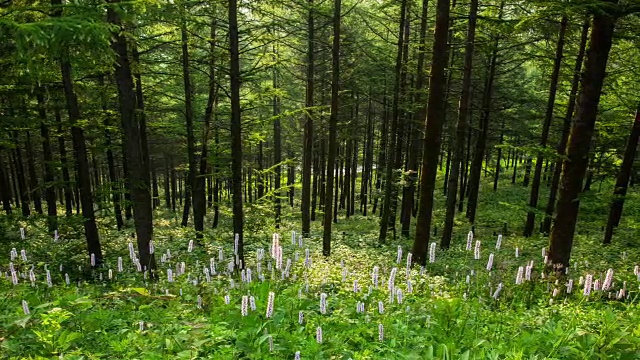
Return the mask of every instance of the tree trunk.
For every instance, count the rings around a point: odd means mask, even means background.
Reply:
[[[385,192],[380,225],[379,237],[378,239],[380,243],[385,243],[389,227],[395,228],[395,218],[394,207],[397,201],[396,178],[395,173],[399,164],[397,160],[403,155],[397,153],[402,151],[401,145],[397,145],[402,139],[402,131],[399,107],[400,95],[402,85],[402,66],[404,46],[405,26],[405,21],[407,21],[407,0],[402,0],[401,3],[396,59],[395,70],[395,77],[393,95],[392,120],[387,154],[387,165],[385,171]]]
[[[244,268],[244,254],[243,231],[244,219],[242,193],[242,131],[240,97],[240,85],[239,40],[237,14],[237,0],[229,0],[228,10],[229,32],[230,66],[230,91],[231,113],[231,122],[230,126],[231,134],[232,176],[232,191],[233,231],[238,240],[238,244],[236,258],[236,264],[237,268]]]
[[[315,60],[314,53],[315,49],[314,45],[315,37],[313,0],[307,0],[309,8],[307,22],[308,33],[307,42],[307,62],[306,73],[305,114],[303,152],[302,177],[301,209],[302,219],[302,236],[306,238],[310,236],[311,208],[311,187],[314,127],[312,110],[314,103],[314,86]],[[316,175],[314,170],[314,176]]]
[[[416,236],[413,245],[414,262],[422,265],[426,264],[427,247],[429,243],[434,201],[433,197],[434,193],[439,153],[442,141],[441,137],[443,124],[442,119],[446,110],[444,99],[446,95],[446,76],[445,72],[448,60],[448,35],[450,4],[449,0],[437,0],[436,21],[433,49],[433,59],[430,73],[431,77],[429,89],[429,98],[425,128],[425,138],[421,171],[422,176],[420,186],[418,216],[416,222]]]
[[[114,156],[112,148],[112,137],[110,129],[111,124],[111,120],[110,116],[107,112],[107,104],[103,94],[102,108],[105,118],[103,122],[105,129],[104,136],[105,134],[105,142],[110,188],[116,221],[117,229],[122,230],[124,223],[122,216],[120,191],[117,177]],[[103,77],[100,77],[100,85],[104,87],[104,81]]]
[[[78,122],[82,119],[77,100],[71,75],[71,65],[67,58],[68,54],[62,54],[61,63],[62,81],[69,115],[69,119],[72,125],[71,131],[73,144],[76,160],[76,167],[81,206],[86,240],[89,254],[95,255],[95,265],[98,266],[102,261],[102,253],[98,230],[96,225],[90,181],[89,165],[87,155],[86,142],[83,129],[78,126]],[[59,7],[61,4],[61,0],[52,0],[52,5]]]
[[[278,72],[275,63],[272,72],[272,83],[274,94],[272,101],[272,105],[274,121],[273,125],[274,137],[275,188],[274,197],[275,227],[277,230],[280,226],[281,220],[281,187],[282,165],[282,137],[281,130],[280,107],[280,98],[278,92]],[[277,48],[275,44],[273,47],[274,57],[274,61],[277,61]]]
[[[556,50],[554,65],[551,77],[549,94],[542,132],[539,145],[542,148],[537,156],[529,202],[529,207],[523,235],[526,237],[532,236],[535,224],[535,214],[537,210],[543,160],[543,152],[546,148],[548,140],[549,131],[553,117],[553,113],[561,65],[563,56],[564,46],[564,38],[568,22],[568,18],[565,14],[561,19],[557,45]]]
[[[497,191],[500,174],[501,170],[502,154],[502,147],[498,147],[497,150],[497,155],[495,171],[494,176],[494,181],[493,188],[494,192]],[[500,132],[499,145],[502,145],[504,140],[504,136],[505,120],[503,119],[501,130]]]
[[[564,273],[564,268],[569,266],[569,263],[579,206],[579,194],[587,166],[589,149],[594,130],[599,101],[605,76],[606,67],[611,46],[616,18],[604,9],[594,15],[589,47],[586,57],[585,69],[582,79],[582,85],[578,100],[577,110],[568,143],[566,155],[564,162],[555,223],[551,232],[550,242],[549,261],[557,272]]]
[[[31,136],[30,131],[26,131],[26,144],[27,161],[29,176],[29,187],[31,191],[31,197],[34,203],[35,211],[39,214],[43,213],[41,198],[41,194],[35,167],[35,157],[31,141]]]
[[[496,36],[493,42],[493,47],[488,70],[482,100],[482,108],[480,122],[480,131],[477,137],[474,156],[471,165],[469,177],[469,195],[466,215],[470,223],[474,224],[475,220],[479,191],[483,158],[486,150],[486,146],[491,108],[493,85],[496,69],[497,55],[499,42],[499,38]],[[500,5],[499,20],[501,20],[503,15],[504,1],[502,1]]]
[[[196,195],[193,193],[195,181],[197,175],[195,147],[195,139],[193,127],[193,89],[191,85],[190,68],[190,63],[188,43],[188,36],[186,20],[184,12],[186,10],[181,6],[181,13],[180,26],[182,47],[182,64],[183,80],[185,99],[185,120],[187,137],[186,137],[188,157],[188,176],[185,185],[186,191],[181,226],[185,227],[188,225],[189,213],[192,201],[192,197]]]
[[[361,187],[361,211],[363,216],[367,216],[368,203],[369,197],[369,185],[371,181],[373,162],[373,140],[374,136],[372,95],[370,91],[368,98],[367,123],[366,138],[364,146],[364,162]]]
[[[618,226],[621,218],[625,198],[631,175],[633,163],[635,158],[638,141],[640,137],[640,104],[639,104],[630,135],[628,139],[622,163],[618,173],[613,193],[614,197],[611,203],[607,224],[605,230],[604,244],[610,244],[613,234],[614,228]]]
[[[38,106],[38,112],[41,120],[40,125],[40,131],[42,142],[44,161],[44,178],[45,196],[47,204],[47,221],[49,233],[53,233],[57,228],[57,212],[56,197],[54,183],[54,177],[55,165],[53,161],[53,154],[50,139],[50,134],[49,127],[47,123],[46,112],[46,108],[44,94],[44,89],[39,89],[36,95]]]
[[[4,156],[2,152],[3,148],[0,148],[0,190],[1,198],[3,205],[3,209],[8,216],[12,213],[11,202],[11,192],[8,175],[4,173],[5,165],[2,156]]]
[[[68,216],[72,215],[73,199],[67,158],[65,140],[63,136],[62,127],[62,121],[59,107],[54,105],[54,114],[56,119],[58,134],[58,146],[59,150],[62,174],[63,189],[65,210],[66,215]]]
[[[126,150],[126,157],[124,161],[130,164],[130,187],[133,205],[133,211],[138,250],[143,271],[149,271],[151,277],[155,278],[154,272],[156,268],[155,256],[150,250],[150,242],[153,238],[152,209],[152,204],[149,174],[148,168],[145,164],[143,145],[141,139],[143,135],[141,124],[142,113],[140,105],[136,102],[140,100],[136,95],[133,75],[131,69],[127,40],[121,31],[122,25],[116,8],[111,7],[107,9],[107,20],[118,29],[113,35],[111,47],[116,55],[115,76],[118,92],[124,135],[124,143]],[[112,0],[116,5],[120,0]]]
[[[194,225],[196,233],[196,239],[203,239],[204,221],[206,209],[205,184],[207,173],[208,143],[211,124],[216,106],[217,100],[217,95],[215,66],[216,30],[217,25],[214,7],[210,28],[209,49],[209,73],[208,94],[207,103],[204,116],[204,125],[199,166],[198,175],[194,180],[193,199]]]
[[[445,220],[440,245],[441,249],[448,249],[450,245],[453,230],[456,206],[456,198],[458,191],[458,182],[462,172],[461,169],[465,146],[465,137],[468,126],[469,111],[471,104],[472,85],[471,80],[473,65],[473,56],[475,44],[475,37],[477,18],[478,0],[472,0],[470,5],[469,20],[466,40],[463,72],[462,91],[460,97],[454,147],[452,156],[451,171],[449,178],[449,191],[447,195]],[[461,193],[461,197],[465,196]]]
[[[336,160],[337,144],[337,134],[339,101],[339,85],[340,45],[341,5],[341,0],[334,0],[333,27],[332,58],[331,104],[331,111],[329,123],[329,140],[327,161],[326,184],[324,207],[323,256],[329,256],[331,252],[332,207],[332,200],[334,185],[334,164]]]

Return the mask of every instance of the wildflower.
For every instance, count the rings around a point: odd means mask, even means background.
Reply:
[[[409,277],[410,275],[411,268],[412,262],[412,254],[410,251],[408,254],[407,252],[406,269],[406,276]]]
[[[378,304],[378,308],[379,314],[383,314],[384,312],[384,305],[382,301],[379,301]]]
[[[493,294],[492,297],[497,300],[501,291],[503,287],[503,283],[499,283],[498,287],[497,288]]]
[[[30,269],[29,274],[29,278],[33,285],[34,282],[35,284],[36,279],[35,274],[33,270],[34,269]]]
[[[499,234],[497,239],[496,246],[496,250],[500,250],[502,241],[502,234]]]
[[[70,281],[69,274],[67,273],[65,273],[65,281],[66,285],[70,285]]]
[[[320,298],[320,313],[322,314],[326,314],[327,301],[327,294],[325,293],[321,293]]]
[[[252,296],[250,296],[249,299],[249,306],[252,311],[256,311],[257,306],[256,308],[255,298]]]
[[[398,304],[402,304],[403,300],[403,294],[402,290],[398,288],[396,291],[397,300]]]
[[[298,244],[299,248],[302,248],[303,246],[303,238],[301,234],[298,238]]]
[[[488,262],[486,267],[487,271],[491,271],[493,266],[494,256],[494,255],[492,252],[489,256]]]
[[[372,282],[375,288],[379,287],[378,286],[378,276],[379,270],[378,266],[374,266],[373,268],[372,275]]]
[[[241,301],[241,314],[243,317],[248,315],[248,304],[249,300],[247,295],[243,295]]]
[[[198,294],[197,299],[197,307],[198,309],[202,309],[203,305],[203,300],[200,294],[199,296]]]
[[[23,262],[27,262],[28,261],[26,253],[26,250],[22,249],[21,252],[21,258]]]
[[[479,260],[480,258],[480,252],[481,244],[480,240],[477,240],[475,244],[474,253],[474,258],[475,260]]]
[[[117,264],[117,268],[118,272],[122,272],[123,270],[123,262],[122,257],[118,257]]]
[[[13,285],[17,285],[19,283],[18,276],[16,271],[11,271],[12,283]]]
[[[304,320],[304,313],[303,311],[299,311],[298,318],[298,322],[301,326],[303,324]]]
[[[559,289],[555,288],[554,289],[552,295],[552,297],[556,297],[559,293]]]
[[[131,259],[133,260],[135,257],[135,252],[134,247],[132,242],[129,242],[128,245],[129,254]]]
[[[474,236],[473,231],[469,231],[467,238],[466,249],[467,251],[471,250],[472,243],[473,239]]]
[[[12,250],[10,252],[10,260],[13,261],[17,258],[17,252],[16,248],[12,248]]]
[[[518,285],[522,284],[522,273],[524,273],[524,269],[521,265],[519,268],[518,266],[518,273],[516,275],[516,285]]]
[[[266,318],[271,318],[273,314],[274,306],[274,302],[275,296],[274,292],[269,292],[268,297],[267,307],[266,312]]]
[[[601,285],[601,281],[598,279],[596,279],[593,284],[593,290],[598,291],[602,290]]]
[[[274,347],[273,338],[270,334],[268,337],[269,349],[269,351],[272,352],[274,351]]]
[[[519,249],[517,246],[515,249],[515,257],[518,258],[519,258]]]
[[[29,307],[27,302],[26,300],[22,300],[22,305],[23,311],[25,315],[29,315],[30,313]]]
[[[24,240],[26,239],[25,232],[25,230],[22,226],[20,229],[21,239]]]
[[[602,290],[605,291],[609,290],[612,284],[613,278],[613,271],[610,267],[610,269],[608,269],[606,274],[605,279],[602,285]]]
[[[546,248],[543,247],[541,250],[541,253],[543,258],[547,256],[546,252]]]
[[[168,270],[167,268],[167,281],[169,282],[173,282],[174,280],[173,274],[173,270],[169,268]]]
[[[300,360],[300,351],[297,351],[294,356],[294,360]]]
[[[319,325],[316,330],[316,340],[318,344],[322,344],[323,340],[323,334],[322,329]]]
[[[395,267],[393,268],[392,268],[388,281],[388,289],[391,294],[393,294],[393,290],[395,287],[394,283],[395,281],[395,277],[397,272],[397,268]]]
[[[279,243],[279,235],[276,233],[275,232],[272,236],[271,254],[272,258],[274,258],[275,259],[277,255],[277,250],[280,244]]]
[[[48,287],[52,287],[53,286],[50,272],[49,270],[46,270],[46,278]]]
[[[144,321],[139,321],[139,330],[140,332],[144,331]]]
[[[413,289],[411,279],[407,279],[407,293],[412,293],[413,291]]]
[[[94,253],[91,253],[90,258],[90,262],[92,267],[95,267],[96,265],[96,258]]]
[[[567,294],[570,294],[572,292],[573,284],[573,279],[570,279],[567,284],[567,291],[566,289]]]
[[[224,261],[224,253],[222,249],[219,249],[218,254],[218,259],[220,262]]]
[[[399,264],[400,264],[402,257],[402,248],[399,244],[397,250],[397,258],[396,263]]]
[[[434,263],[435,261],[436,243],[434,242],[432,242],[430,246],[429,253],[429,261],[430,263]]]
[[[306,248],[305,251],[305,259],[304,264],[305,268],[309,268],[311,265],[311,261],[309,252],[309,248]]]
[[[193,251],[194,247],[194,241],[192,240],[190,240],[188,244],[188,252],[191,253]]]
[[[470,275],[466,275],[466,284],[469,284],[470,282]]]
[[[246,281],[247,283],[251,283],[252,281],[252,272],[251,268],[247,268],[246,271]]]
[[[225,295],[224,297],[224,301],[226,305],[229,305],[230,303],[230,297],[229,295]]]
[[[282,269],[282,253],[283,251],[281,246],[278,246],[277,249],[276,256],[275,261],[276,259],[276,269]]]
[[[383,324],[379,323],[378,326],[378,339],[380,342],[384,341],[384,328]]]
[[[585,276],[583,295],[585,296],[589,296],[591,292],[592,288],[593,275],[591,274],[589,274]]]
[[[530,264],[525,267],[525,280],[529,281],[531,280],[532,268],[533,266]]]
[[[239,247],[239,234],[236,233],[234,236],[234,255],[238,255]]]
[[[355,293],[359,292],[358,280],[354,280],[353,285],[353,292]]]
[[[58,242],[59,238],[59,235],[58,230],[55,230],[54,233],[54,242]]]

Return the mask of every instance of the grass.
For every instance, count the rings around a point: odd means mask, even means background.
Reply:
[[[306,239],[301,247],[290,240],[299,223],[295,210],[286,212],[282,230],[283,266],[278,270],[269,252],[273,232],[270,209],[263,204],[247,208],[247,264],[252,270],[252,282],[244,282],[226,269],[234,253],[229,214],[224,210],[220,228],[206,232],[205,246],[189,251],[189,241],[195,237],[191,228],[180,228],[178,214],[156,211],[154,244],[158,260],[169,251],[172,257],[160,265],[160,281],[148,282],[135,268],[127,252],[133,229],[117,233],[109,216],[99,218],[105,263],[101,269],[89,270],[79,218],[62,219],[60,241],[54,243],[42,219],[0,218],[0,269],[5,273],[0,282],[0,356],[11,359],[63,358],[68,359],[293,359],[299,351],[301,359],[640,359],[639,279],[633,270],[640,260],[634,218],[626,215],[612,247],[600,247],[600,229],[606,209],[602,194],[585,196],[568,279],[556,279],[541,268],[546,237],[523,238],[518,235],[525,217],[527,192],[519,185],[502,185],[494,197],[485,192],[481,199],[474,243],[480,241],[480,259],[474,259],[474,250],[466,250],[467,226],[458,218],[453,247],[448,251],[436,250],[435,261],[424,268],[407,268],[406,260],[411,240],[398,239],[381,246],[377,242],[377,218],[357,215],[335,225],[332,256],[327,259],[321,256],[319,223],[314,223],[312,239]],[[590,274],[602,284],[609,268],[614,270],[612,289],[584,295],[580,279]],[[517,270],[533,261],[532,279],[516,285]],[[14,286],[9,272],[9,252],[15,247],[18,257],[12,262],[20,281]],[[254,296],[256,309],[242,317],[242,296]],[[435,224],[442,223],[444,196],[436,194]],[[496,235],[506,223],[508,227],[500,249],[496,249]],[[274,292],[273,315],[266,317],[268,293]],[[633,194],[624,211],[628,214],[640,205]],[[320,296],[327,293],[326,314],[320,312]],[[208,279],[203,270],[210,267],[213,258],[216,273]],[[372,272],[375,265],[379,268],[378,287],[373,285]],[[487,270],[488,257],[494,253],[493,269]],[[118,256],[123,258],[124,271],[117,271]],[[567,293],[567,280],[574,280],[573,292]],[[174,281],[169,283],[166,269],[173,269]],[[264,259],[257,261],[258,249],[265,249]],[[309,249],[310,265],[305,266],[305,250]],[[26,241],[20,238],[20,227],[26,228]],[[46,269],[51,273],[52,287],[47,284]],[[392,271],[396,273],[392,288],[388,280]],[[317,341],[318,327],[322,329],[322,344]],[[23,299],[29,307],[29,314],[24,314]],[[398,245],[404,250],[398,264]],[[19,256],[22,249],[26,250],[26,261]],[[359,303],[364,303],[364,312],[357,311]],[[183,262],[186,273],[178,274]],[[35,281],[28,279],[32,268]],[[616,298],[624,287],[624,297]],[[289,272],[284,271],[291,259]]]

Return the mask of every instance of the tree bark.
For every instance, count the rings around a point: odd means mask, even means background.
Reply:
[[[587,166],[589,149],[594,130],[597,112],[614,31],[616,18],[603,9],[594,15],[589,47],[586,57],[585,69],[582,80],[582,85],[578,99],[577,110],[567,146],[566,158],[563,163],[563,170],[557,208],[557,215],[551,233],[550,242],[549,261],[557,272],[564,273],[564,268],[568,267],[570,258],[579,206],[579,194]]]
[[[441,249],[448,249],[450,245],[453,230],[456,206],[456,197],[458,193],[458,183],[461,173],[461,169],[465,146],[465,136],[467,132],[468,124],[469,111],[471,104],[472,85],[471,80],[473,65],[473,57],[475,45],[475,37],[477,20],[478,0],[472,0],[470,6],[469,18],[465,48],[462,88],[459,104],[454,147],[452,156],[451,171],[449,178],[449,190],[447,194],[445,219],[442,236],[440,243]]]
[[[332,207],[333,206],[332,199],[334,187],[334,164],[336,160],[337,144],[337,135],[339,100],[339,84],[340,76],[339,72],[340,66],[340,45],[341,5],[341,0],[334,0],[333,27],[332,58],[331,102],[331,112],[329,122],[329,140],[327,161],[326,184],[324,207],[323,256],[330,256],[331,251]]]
[[[244,254],[243,231],[244,219],[242,193],[242,163],[243,159],[242,148],[242,132],[240,98],[240,83],[239,41],[237,11],[237,0],[229,0],[228,12],[229,30],[230,68],[230,91],[231,113],[231,122],[230,126],[231,134],[232,176],[231,180],[232,184],[232,196],[233,226],[234,234],[238,237],[237,260],[236,265],[238,269],[244,267]]]
[[[107,108],[106,99],[103,98],[102,107],[105,118],[103,122],[105,129],[104,136],[105,134],[105,143],[107,159],[110,187],[116,220],[117,229],[122,230],[124,224],[121,207],[121,198],[116,171],[114,156],[112,148],[112,137],[110,129],[111,121],[109,114],[107,112]],[[101,76],[100,83],[104,87],[104,80]]]
[[[430,73],[431,77],[429,89],[429,98],[425,128],[425,137],[421,170],[422,177],[420,184],[418,215],[416,222],[416,237],[413,244],[412,252],[414,256],[413,261],[424,266],[427,259],[427,248],[429,243],[434,201],[433,197],[435,188],[438,158],[442,141],[441,137],[443,124],[442,119],[446,110],[444,99],[446,95],[446,76],[445,72],[448,60],[448,35],[450,4],[449,0],[437,0],[436,21],[433,49],[433,59]]]
[[[149,271],[151,277],[155,278],[154,272],[156,268],[155,256],[150,250],[149,244],[153,236],[152,211],[152,204],[149,174],[148,169],[145,164],[142,141],[142,130],[140,121],[142,116],[135,91],[134,79],[132,74],[127,41],[121,30],[122,26],[117,10],[120,0],[112,0],[113,6],[107,9],[107,20],[117,28],[118,32],[114,34],[111,46],[116,55],[115,76],[118,92],[124,135],[124,145],[126,149],[126,157],[124,161],[130,164],[130,188],[133,205],[133,212],[139,256],[143,271]]]
[[[186,227],[188,223],[190,209],[192,202],[192,197],[196,196],[193,192],[197,173],[195,147],[195,139],[193,125],[193,120],[194,116],[193,109],[193,89],[191,84],[190,67],[190,57],[188,45],[188,35],[185,14],[185,9],[181,7],[180,31],[181,31],[182,66],[183,80],[185,99],[185,114],[187,151],[188,159],[188,175],[185,187],[186,191],[181,226]]]
[[[36,95],[38,106],[38,111],[41,122],[40,123],[40,131],[42,142],[44,161],[44,180],[45,196],[47,204],[47,221],[49,233],[53,233],[57,228],[57,212],[56,197],[54,183],[54,171],[53,154],[50,139],[50,133],[46,113],[46,108],[44,94],[44,89],[39,89]]]
[[[5,165],[2,157],[3,155],[1,147],[0,150],[0,190],[1,198],[3,205],[3,209],[8,216],[12,213],[11,202],[11,191],[9,181],[9,177],[4,173]]]
[[[25,143],[27,159],[27,163],[29,175],[29,185],[31,198],[34,204],[35,211],[39,214],[43,213],[41,198],[41,194],[35,167],[35,156],[33,151],[33,147],[31,141],[31,134],[29,130],[26,133],[26,143]]]
[[[272,71],[272,84],[274,93],[272,101],[272,106],[274,121],[273,125],[274,137],[275,188],[274,195],[275,229],[280,228],[281,218],[281,187],[282,165],[282,137],[281,130],[280,107],[280,98],[278,92],[278,72],[275,63],[277,60],[277,50],[276,45],[273,46],[274,58],[274,65]]]
[[[623,206],[631,175],[633,163],[635,158],[638,141],[640,138],[640,105],[639,103],[636,113],[634,122],[627,143],[622,163],[619,170],[614,188],[613,199],[610,206],[610,210],[607,223],[605,230],[605,234],[603,244],[610,244],[612,239],[614,228],[618,227],[622,214]]]
[[[303,148],[302,183],[301,203],[302,225],[302,237],[309,237],[310,233],[311,211],[311,187],[314,127],[313,120],[314,90],[315,57],[314,54],[315,48],[314,44],[315,38],[314,11],[314,5],[313,0],[308,0],[307,5],[309,7],[308,11],[307,24],[308,33],[307,42],[307,59],[306,75],[305,112],[304,135]]]
[[[537,156],[530,196],[528,212],[523,235],[526,237],[532,236],[535,225],[535,214],[537,210],[543,160],[543,153],[547,146],[549,131],[553,117],[553,113],[561,65],[563,57],[565,34],[568,22],[568,18],[565,14],[561,19],[553,70],[551,77],[549,95],[539,146],[542,148]]]

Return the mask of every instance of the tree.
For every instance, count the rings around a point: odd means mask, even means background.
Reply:
[[[455,141],[451,165],[451,172],[449,175],[449,182],[447,195],[445,221],[440,246],[441,248],[445,249],[449,248],[453,229],[456,206],[456,202],[458,191],[458,181],[460,176],[465,144],[465,136],[467,131],[468,123],[469,111],[471,103],[471,80],[473,65],[473,56],[475,44],[475,38],[478,4],[478,0],[472,0],[470,6],[469,19],[465,49],[463,75],[462,89],[460,97],[455,136]]]
[[[314,104],[314,84],[315,58],[314,54],[315,48],[314,43],[315,39],[314,32],[314,7],[313,0],[308,0],[308,17],[307,24],[308,30],[307,53],[306,81],[305,110],[303,163],[302,176],[301,208],[302,218],[302,235],[309,238],[311,220],[310,215],[312,166],[314,130],[313,117],[312,109]]]
[[[560,71],[563,55],[565,34],[568,22],[568,18],[565,14],[561,19],[553,69],[551,77],[548,102],[547,104],[539,146],[541,147],[537,156],[530,196],[529,204],[529,208],[524,229],[524,236],[529,237],[533,234],[533,230],[535,225],[535,216],[537,209],[543,162],[543,153],[546,148],[548,140],[550,126],[553,118],[553,114]]]
[[[327,163],[326,182],[326,186],[324,202],[324,207],[323,256],[329,256],[331,252],[331,235],[333,207],[334,175],[334,164],[336,160],[337,146],[337,134],[339,102],[340,60],[340,40],[341,10],[341,0],[334,0],[333,25],[332,59],[331,102],[331,112],[329,122],[329,133]]]
[[[640,103],[636,111],[635,119],[625,149],[623,160],[618,173],[616,180],[613,194],[614,198],[611,202],[603,243],[610,245],[614,230],[619,224],[622,213],[624,202],[628,187],[634,161],[636,154],[637,145],[640,138]]]
[[[229,69],[230,79],[231,125],[230,127],[231,133],[232,176],[231,181],[232,203],[233,219],[233,228],[237,241],[238,246],[236,250],[236,266],[241,269],[244,265],[244,250],[243,233],[244,219],[242,195],[242,131],[240,97],[240,72],[239,49],[239,38],[237,12],[237,0],[229,0],[228,10],[229,32],[230,70]]]
[[[433,48],[433,59],[430,72],[431,76],[429,91],[429,99],[425,129],[425,138],[422,163],[418,215],[416,222],[416,236],[413,245],[414,262],[424,265],[426,261],[427,249],[430,237],[430,232],[433,210],[433,199],[438,161],[438,155],[440,151],[442,127],[442,119],[446,110],[444,99],[446,95],[446,81],[445,70],[448,60],[448,48],[447,44],[448,34],[450,5],[449,0],[437,0],[436,23]]]
[[[136,103],[137,99],[134,88],[135,88],[129,57],[129,47],[123,31],[121,19],[117,11],[120,5],[120,0],[112,0],[107,10],[107,20],[116,27],[111,46],[116,55],[115,76],[118,92],[121,116],[124,133],[124,145],[126,149],[126,162],[130,165],[129,178],[130,190],[133,203],[133,211],[140,262],[144,270],[148,271],[154,278],[154,271],[156,267],[155,256],[150,250],[150,244],[153,234],[151,194],[148,180],[149,174],[145,167],[141,141],[140,114],[136,112]]]
[[[578,96],[577,109],[566,150],[566,158],[563,163],[563,169],[557,207],[557,213],[551,233],[549,249],[549,263],[558,272],[562,274],[569,264],[580,201],[579,195],[588,163],[588,153],[595,125],[598,106],[605,75],[606,67],[611,47],[616,19],[609,6],[603,6],[594,14],[589,44],[582,81],[582,87]],[[603,1],[604,5],[616,4],[615,0]]]

